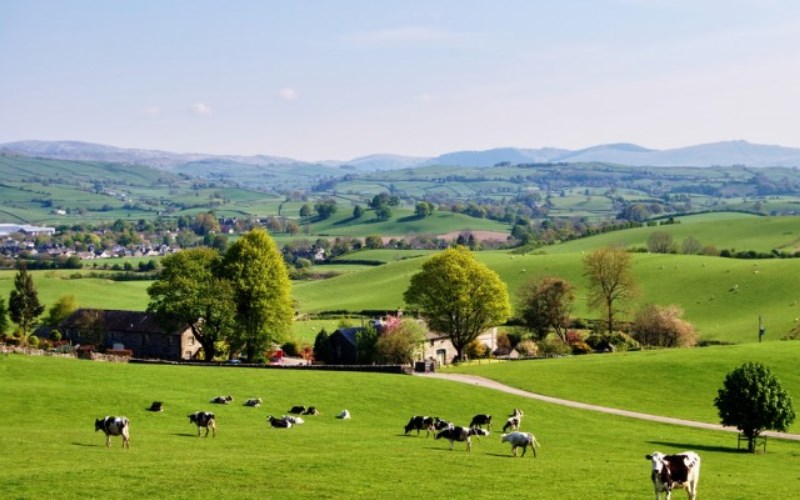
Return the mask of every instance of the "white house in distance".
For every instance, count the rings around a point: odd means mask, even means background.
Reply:
[[[425,337],[419,357],[419,361],[432,359],[435,360],[438,366],[450,364],[455,359],[457,352],[448,336],[433,332],[427,331]],[[490,348],[493,353],[497,347],[497,328],[493,327],[479,335],[477,340]]]
[[[43,234],[47,234],[51,235],[55,233],[55,228],[51,227],[33,226],[32,225],[18,224],[0,223],[0,236],[6,236],[15,233],[20,233],[32,235]]]

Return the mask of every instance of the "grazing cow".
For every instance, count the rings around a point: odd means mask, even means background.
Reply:
[[[218,396],[210,400],[210,403],[217,404],[229,404],[229,403],[234,401],[233,397],[229,395],[225,396]]]
[[[455,425],[446,420],[437,418],[438,417],[434,417],[434,428],[436,431],[440,431],[454,426]]]
[[[315,406],[311,406],[306,409],[306,410],[302,412],[302,414],[315,416],[321,414]]]
[[[514,409],[514,411],[507,420],[503,428],[503,433],[510,429],[514,431],[519,431],[522,419],[524,415],[522,411],[518,409]]]
[[[489,430],[491,430],[491,422],[492,418],[491,415],[483,414],[479,414],[474,416],[469,426],[471,428],[475,427],[482,428],[483,425],[486,425]]]
[[[260,398],[256,398],[254,399],[249,399],[245,401],[244,406],[253,407],[258,407],[262,404],[262,399]]]
[[[536,447],[540,446],[534,435],[532,433],[524,432],[515,432],[517,431],[506,434],[502,434],[501,442],[509,442],[512,446],[512,454],[517,457],[517,448],[522,446],[522,456],[524,456],[529,445],[534,454],[534,458],[536,458]]]
[[[293,424],[289,420],[282,418],[276,418],[270,415],[267,418],[267,420],[271,426],[277,428],[291,428]]]
[[[656,500],[659,500],[661,491],[665,493],[665,500],[671,500],[671,490],[685,488],[689,500],[696,500],[700,471],[700,456],[696,453],[689,450],[679,454],[667,455],[657,452],[644,456],[652,463],[651,478],[654,488]]]
[[[147,408],[148,411],[157,412],[161,412],[163,409],[163,403],[160,401],[154,401],[149,408]]]
[[[470,437],[474,435],[489,435],[489,431],[474,427],[472,428],[467,428],[459,426],[446,428],[435,435],[435,439],[439,439],[444,438],[450,440],[450,450],[454,450],[454,441],[466,442],[466,451],[471,453],[471,442]]]
[[[307,411],[305,406],[292,406],[288,413],[295,414],[302,414]]]
[[[351,417],[350,412],[346,409],[342,411],[336,416],[336,418],[341,419],[350,419]]]
[[[122,446],[129,449],[130,445],[129,430],[130,426],[129,419],[123,416],[118,417],[114,416],[107,416],[101,419],[96,419],[95,424],[95,431],[102,430],[106,437],[106,446],[110,448],[110,436],[122,436]]]
[[[299,425],[304,423],[304,420],[300,417],[283,415],[280,419],[285,420],[294,425]]]
[[[435,422],[439,419],[435,417],[423,416],[415,416],[417,415],[411,417],[409,421],[404,428],[406,436],[413,430],[417,431],[418,436],[421,430],[426,430],[426,438],[435,430]]]
[[[198,411],[188,415],[189,421],[197,426],[198,437],[201,435],[201,427],[206,429],[205,437],[207,437],[210,430],[212,433],[212,437],[215,437],[216,429],[215,417],[213,413],[205,411]]]

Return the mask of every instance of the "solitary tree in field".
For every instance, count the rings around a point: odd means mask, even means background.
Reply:
[[[232,283],[234,302],[236,307],[235,322],[235,332],[231,337],[231,352],[244,348],[248,361],[251,361],[271,343],[281,343],[288,334],[292,324],[293,314],[290,279],[283,257],[274,241],[264,229],[256,228],[245,234],[232,245],[226,253],[223,260],[223,274]]]
[[[217,354],[217,342],[227,340],[233,329],[235,306],[233,299],[233,291],[229,281],[219,276],[221,269],[221,257],[216,250],[204,247],[185,250],[166,256],[162,261],[163,269],[158,279],[147,290],[150,300],[148,311],[156,314],[159,320],[168,330],[178,326],[191,328],[193,335],[202,346],[206,361],[212,361]]]
[[[420,272],[412,276],[410,285],[404,294],[404,299],[410,306],[419,308],[425,318],[430,329],[448,336],[457,352],[458,360],[463,359],[463,354],[468,345],[483,332],[491,327],[506,321],[510,315],[511,311],[507,287],[496,273],[484,265],[475,260],[470,251],[463,247],[456,247],[442,251],[424,263]]]
[[[756,438],[765,430],[786,431],[795,419],[795,412],[792,405],[792,400],[769,369],[761,363],[748,362],[728,374],[725,379],[723,388],[718,390],[718,395],[714,401],[723,426],[736,426],[748,439],[748,450],[754,453]]]
[[[33,281],[32,277],[23,266],[19,268],[14,280],[14,289],[10,292],[9,303],[8,307],[11,320],[18,325],[24,337],[26,337],[36,324],[36,320],[45,311],[45,306],[40,303],[37,290]]]
[[[630,255],[622,248],[603,247],[595,250],[585,256],[583,261],[584,267],[584,274],[588,280],[588,305],[594,309],[600,309],[604,315],[608,333],[614,332],[616,318],[624,312],[623,305],[635,295],[635,284],[632,273]]]
[[[553,276],[535,277],[522,285],[520,292],[520,301],[519,310],[526,327],[535,333],[538,339],[544,339],[551,328],[562,342],[567,343],[566,335],[575,298],[574,287],[571,283],[561,278]]]

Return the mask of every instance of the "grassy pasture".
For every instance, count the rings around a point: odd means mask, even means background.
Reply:
[[[564,253],[583,252],[602,246],[623,244],[628,247],[646,247],[647,238],[655,231],[662,231],[670,234],[678,245],[689,236],[696,238],[702,245],[712,245],[721,250],[733,248],[738,251],[753,250],[763,252],[769,252],[773,249],[792,251],[800,248],[800,217],[791,216],[775,217],[757,217],[737,214],[737,216],[727,217],[718,215],[684,217],[681,224],[637,228],[606,233],[588,238],[579,239],[544,248],[545,253]]]
[[[551,396],[628,410],[713,423],[720,423],[713,401],[727,373],[747,361],[760,361],[770,368],[794,401],[796,409],[800,407],[800,374],[795,367],[800,353],[800,342],[770,342],[770,343],[632,352],[541,360],[485,364],[474,364],[451,367],[447,370],[484,376],[518,388]],[[796,421],[790,432],[800,432],[800,421]]]
[[[408,376],[222,368],[123,365],[13,356],[0,357],[1,379],[14,382],[0,385],[0,449],[0,488],[6,498],[219,498],[290,497],[297,498],[442,498],[495,498],[507,495],[534,498],[640,498],[653,495],[644,454],[657,449],[666,452],[694,449],[704,461],[699,490],[703,498],[794,498],[800,493],[796,472],[800,450],[797,443],[770,440],[769,453],[757,456],[736,452],[733,434],[657,424],[556,406],[462,384]],[[503,416],[516,406],[526,411],[523,428],[534,431],[542,445],[538,457],[513,458],[497,434],[474,442],[471,455],[459,444],[450,452],[446,442],[403,434],[402,428],[411,414],[432,414],[465,424],[478,411]],[[131,450],[121,450],[119,437],[106,450],[102,434],[93,432],[93,420],[108,414],[126,414],[131,420]],[[267,414],[282,414],[293,404],[316,404],[324,413],[290,430],[271,429],[264,420]],[[217,414],[219,432],[216,438],[198,438],[185,415],[204,408]],[[235,404],[214,407],[206,402],[218,394],[234,394]],[[261,395],[266,402],[261,409],[244,408],[242,399]],[[166,411],[154,414],[143,410],[154,400],[163,400]],[[351,421],[337,421],[332,415],[346,407],[354,415]]]

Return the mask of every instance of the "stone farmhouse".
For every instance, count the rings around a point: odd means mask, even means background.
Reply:
[[[157,322],[154,314],[138,311],[91,309],[79,309],[58,326],[65,340],[69,340],[73,345],[82,344],[89,344],[107,349],[122,350],[131,350],[134,357],[159,359],[177,361],[195,359],[202,347],[189,328],[179,328],[173,331],[167,331]]]

